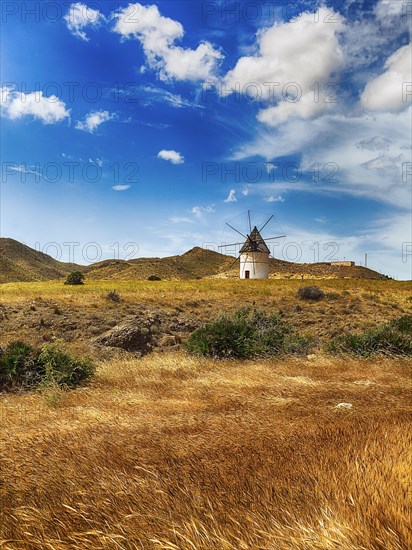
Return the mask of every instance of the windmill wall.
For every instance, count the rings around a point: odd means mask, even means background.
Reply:
[[[248,278],[253,279],[267,279],[269,275],[269,254],[265,252],[245,252],[240,255],[240,279],[244,279]],[[247,276],[247,272],[249,273],[249,277]]]

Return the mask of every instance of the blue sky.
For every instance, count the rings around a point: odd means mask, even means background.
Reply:
[[[247,229],[247,209],[257,224],[273,213],[266,235],[287,234],[272,250],[277,258],[305,261],[347,258],[362,264],[367,251],[369,266],[395,277],[412,278],[411,175],[412,90],[410,36],[412,9],[404,0],[256,1],[227,2],[169,1],[152,3],[108,2],[2,2],[1,58],[2,118],[1,235],[12,237],[63,260],[88,261],[112,257],[165,256],[183,252],[194,246],[213,247],[238,240],[224,225],[232,220],[242,231]]]

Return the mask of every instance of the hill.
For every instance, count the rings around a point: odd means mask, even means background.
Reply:
[[[85,271],[88,278],[95,279],[146,279],[152,275],[158,276],[162,279],[179,279],[177,280],[195,279],[212,276],[230,268],[234,260],[232,257],[198,247],[194,248],[181,255],[159,258],[142,258],[125,261],[105,261],[88,266]]]
[[[20,242],[10,238],[0,238],[0,283],[9,282],[23,282],[47,280],[60,278],[66,275],[70,272],[81,267],[75,264],[59,262],[46,254],[31,248]]]
[[[128,260],[106,260],[86,266],[59,262],[48,255],[33,249],[13,239],[0,238],[0,282],[36,281],[58,279],[67,275],[72,270],[82,270],[88,279],[97,280],[145,280],[153,274],[165,280],[186,280],[204,278],[238,278],[239,262],[232,257],[199,247],[195,247],[183,254],[161,258],[143,258]],[[327,263],[299,264],[272,258],[270,266],[270,278],[285,279],[326,279],[330,278],[385,279],[384,275],[361,266],[334,266]]]

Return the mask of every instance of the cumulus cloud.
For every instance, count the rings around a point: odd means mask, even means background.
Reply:
[[[411,65],[412,61],[411,46],[410,44],[400,48],[388,58],[384,66],[386,70],[383,74],[369,81],[366,86],[361,96],[361,102],[364,107],[370,110],[397,112],[403,110],[409,106],[411,102],[412,92],[412,82]]]
[[[130,185],[114,185],[116,186],[112,186],[112,189],[116,191],[125,191],[129,189],[130,187]]]
[[[233,202],[237,202],[236,193],[237,192],[233,189],[231,189],[227,197],[224,201],[224,202],[229,203]]]
[[[310,89],[316,84],[320,90],[334,78],[334,74],[343,66],[343,54],[338,41],[338,33],[343,29],[343,20],[340,15],[325,8],[321,8],[315,13],[303,13],[296,19],[270,27],[259,32],[257,36],[257,55],[241,57],[233,69],[227,73],[223,80],[222,91],[224,95],[240,91],[256,99],[277,103],[264,109],[259,113],[258,120],[270,126],[276,126],[293,116],[307,119],[321,114],[334,105],[333,98],[320,97],[319,101],[315,101],[315,91]],[[332,16],[334,20],[328,24],[324,21]]]
[[[79,2],[71,4],[68,12],[64,17],[68,29],[73,35],[85,41],[89,41],[89,39],[84,31],[85,28],[90,27],[95,28],[99,26],[99,24],[105,20],[105,18],[99,10],[93,9]]]
[[[92,133],[103,123],[113,119],[116,116],[113,114],[111,114],[107,111],[93,111],[88,114],[85,118],[83,122],[78,120],[76,123],[76,129],[82,130],[87,132]]]
[[[2,115],[13,120],[22,118],[27,116],[31,116],[36,119],[41,120],[43,124],[52,124],[60,122],[65,119],[70,117],[70,110],[67,109],[65,103],[54,95],[50,96],[44,96],[42,91],[27,93],[19,92],[4,86],[1,90],[1,101]]]
[[[158,158],[171,162],[173,164],[180,164],[184,163],[184,158],[181,154],[181,153],[174,150],[162,150],[157,154]]]
[[[346,26],[341,36],[341,42],[344,52],[347,66],[356,69],[369,66],[374,63],[379,62],[381,56],[397,47],[399,36],[410,31],[410,13],[408,16],[408,2],[400,0],[380,0],[374,5],[362,5],[358,0],[354,0],[353,5],[347,5],[347,13],[355,14],[356,18],[352,18]]]
[[[141,43],[145,54],[148,66],[158,72],[159,77],[163,80],[203,81],[214,78],[218,65],[223,56],[221,52],[213,47],[213,45],[206,41],[201,42],[196,49],[188,49],[176,46],[175,41],[183,39],[184,29],[180,22],[163,16],[156,5],[143,6],[139,3],[134,3],[123,9],[114,15],[116,22],[113,30],[126,39],[136,39]]]
[[[294,154],[301,154],[300,168],[302,172],[296,181],[289,182],[284,178],[277,182],[250,185],[245,188],[250,194],[259,191],[262,196],[281,194],[287,191],[296,190],[314,193],[346,194],[358,197],[366,197],[405,209],[411,200],[410,187],[405,181],[407,166],[400,156],[410,145],[412,106],[409,110],[397,113],[381,112],[375,113],[373,119],[368,115],[345,117],[341,115],[325,115],[309,123],[299,119],[292,119],[278,128],[276,133],[265,127],[258,128],[252,141],[241,146],[230,159],[237,160],[258,157],[271,161]],[[359,143],[371,141],[371,128],[376,136],[385,136],[391,143],[377,141],[383,147],[377,152],[371,149],[377,140],[373,141],[366,147],[359,147]],[[313,184],[313,164],[319,162],[319,181]],[[376,161],[381,153],[389,157]],[[411,156],[405,153],[405,160]]]
[[[398,19],[400,15],[403,20],[403,15],[407,16],[407,8],[406,2],[393,0],[379,0],[374,9],[374,13],[378,19],[384,22],[389,18],[391,19],[395,17]]]

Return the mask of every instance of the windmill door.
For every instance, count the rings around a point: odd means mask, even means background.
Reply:
[[[247,270],[245,272],[245,278],[248,279],[250,278],[250,272],[251,271]]]

